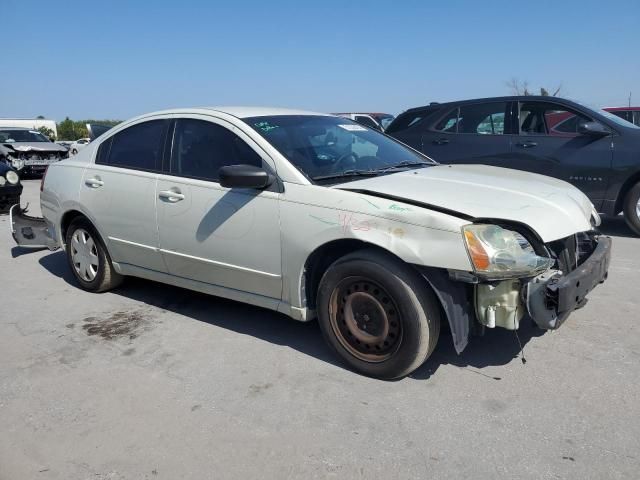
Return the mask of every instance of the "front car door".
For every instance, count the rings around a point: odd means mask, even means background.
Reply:
[[[434,119],[422,133],[422,151],[435,160],[442,163],[460,163],[483,164],[498,166],[506,166],[510,155],[512,138],[510,134],[511,102],[503,101],[491,101],[478,103],[464,104],[450,109]]]
[[[594,120],[587,115],[559,102],[532,100],[519,103],[518,127],[520,132],[514,145],[511,167],[555,177],[570,182],[586,194],[598,209],[605,196],[610,174],[613,155],[611,137],[594,137],[579,133],[579,124]]]
[[[280,226],[279,217],[279,194],[275,183],[272,189],[260,190],[223,188],[218,181],[218,171],[222,166],[240,164],[259,166],[275,173],[274,165],[252,140],[231,123],[211,117],[194,115],[176,119],[171,126],[171,141],[170,170],[168,174],[160,175],[156,190],[160,249],[170,274],[215,286],[251,293],[272,299],[280,299],[282,291]]]
[[[158,250],[158,240],[156,224],[156,197],[155,193],[157,174],[162,168],[164,141],[169,122],[167,119],[155,119],[140,122],[121,130],[101,143],[98,147],[94,162],[86,168],[80,189],[80,203],[86,206],[92,221],[102,235],[114,262],[162,272],[166,271],[163,260]]]

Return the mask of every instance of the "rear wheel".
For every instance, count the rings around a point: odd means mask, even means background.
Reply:
[[[330,266],[320,282],[317,301],[319,321],[325,339],[352,368],[366,375],[386,379],[392,379],[407,375],[420,366],[432,352],[437,342],[440,326],[439,304],[426,282],[412,269],[404,263],[376,250],[363,250],[343,257]]]
[[[629,227],[638,235],[640,235],[640,181],[628,192],[625,198],[623,210],[625,219]]]
[[[67,231],[66,239],[68,263],[75,277],[83,289],[94,292],[101,292],[109,290],[119,285],[123,279],[114,269],[108,252],[96,230],[86,218],[78,218],[72,222]]]

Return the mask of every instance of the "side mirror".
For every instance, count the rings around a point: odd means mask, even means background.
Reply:
[[[250,165],[239,164],[221,167],[218,174],[220,185],[227,188],[240,188],[263,189],[267,187],[273,183],[275,179],[272,175],[268,174],[264,169]]]
[[[601,123],[590,121],[592,122],[581,122],[578,127],[578,130],[580,134],[597,137],[601,137],[608,136],[611,132],[605,127]]]

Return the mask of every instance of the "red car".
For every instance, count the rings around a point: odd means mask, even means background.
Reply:
[[[603,109],[608,111],[621,118],[625,120],[638,126],[640,126],[640,107],[632,107],[607,107]]]

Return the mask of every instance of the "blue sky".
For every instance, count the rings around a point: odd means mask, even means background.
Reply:
[[[625,104],[631,90],[634,104],[640,104],[640,1],[488,1],[396,1],[324,0],[320,2],[286,1],[81,1],[2,0],[3,71],[0,77],[0,117],[28,117],[42,114],[49,118],[125,118],[161,108],[203,105],[264,105],[303,108],[321,111],[383,111],[394,113],[429,102],[510,94],[505,82],[514,77],[528,81],[532,87],[563,85],[563,95],[599,106]]]

